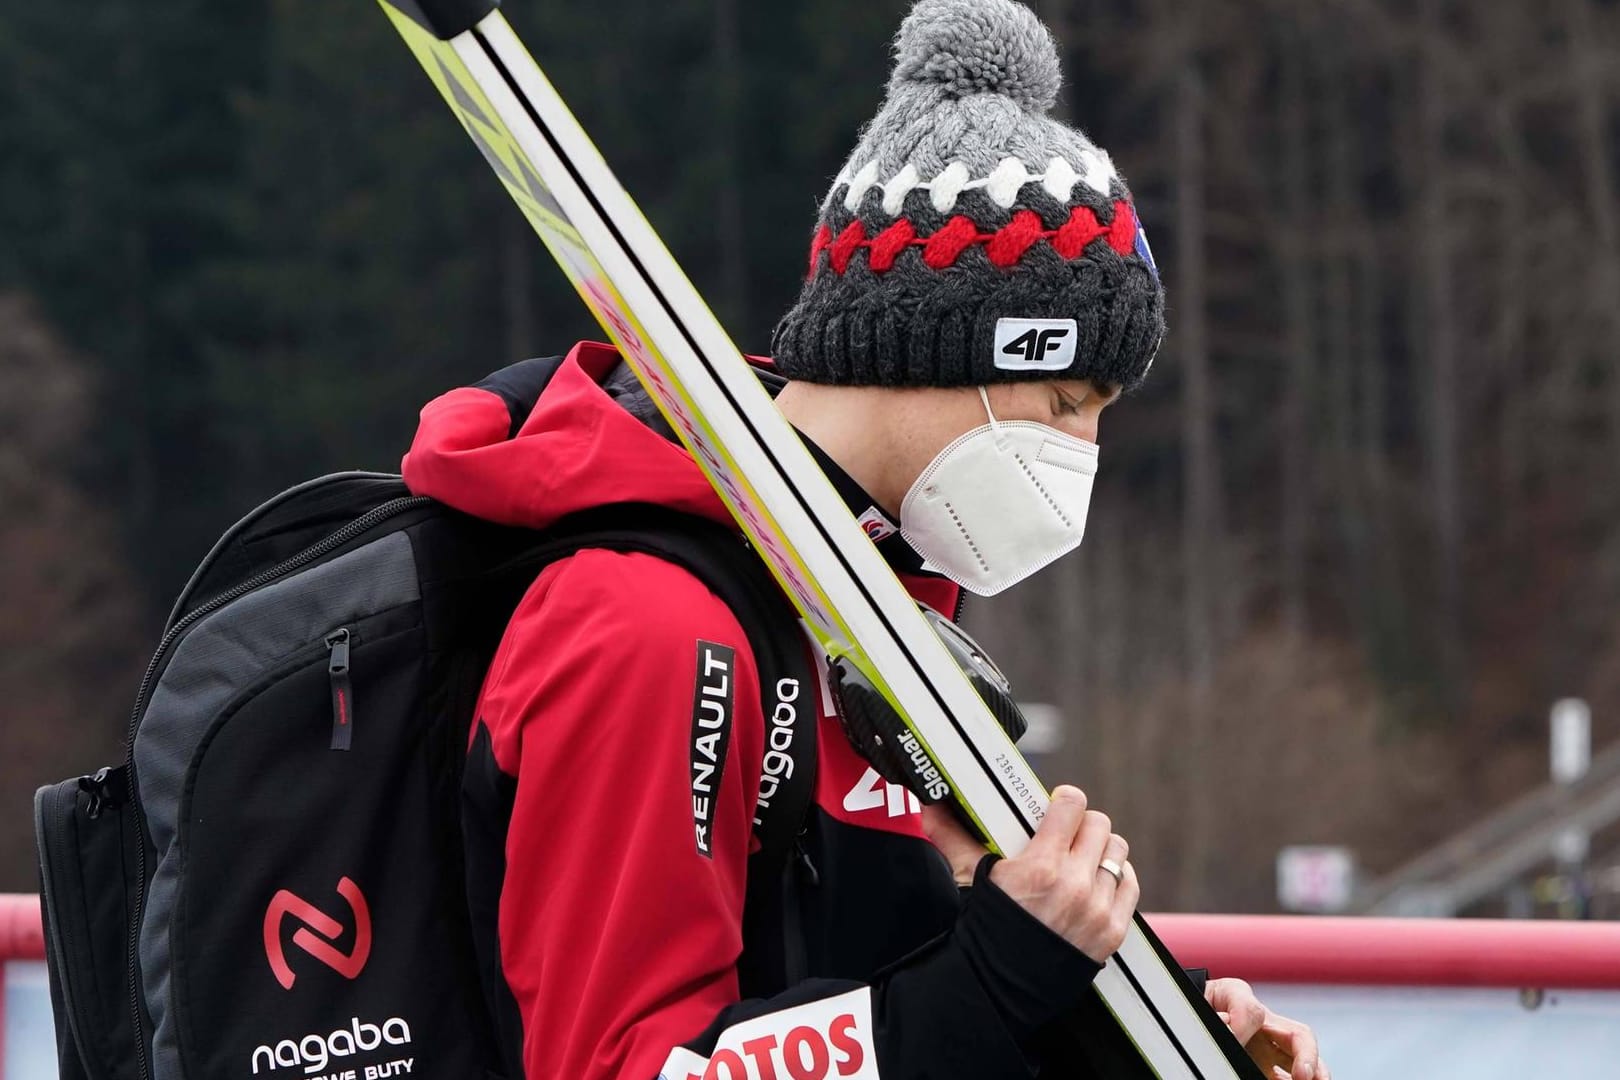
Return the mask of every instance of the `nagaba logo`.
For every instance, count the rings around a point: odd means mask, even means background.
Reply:
[[[282,923],[289,917],[302,925],[292,934],[292,945],[347,978],[355,979],[367,963],[372,944],[372,929],[368,905],[358,885],[345,875],[338,882],[336,891],[349,905],[355,940],[346,954],[334,944],[344,933],[346,925],[287,889],[278,890],[269,904],[263,920],[263,941],[270,968],[283,988],[291,990],[297,978],[287,959],[282,944]]]

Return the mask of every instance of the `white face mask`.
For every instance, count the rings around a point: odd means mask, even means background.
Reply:
[[[1066,434],[1047,425],[1028,421],[998,422],[990,410],[987,392],[978,388],[990,422],[957,438],[940,452],[909,489],[900,508],[901,534],[925,560],[925,568],[940,572],[977,595],[992,596],[1026,578],[1077,547],[1082,540],[1099,452],[1096,444]]]

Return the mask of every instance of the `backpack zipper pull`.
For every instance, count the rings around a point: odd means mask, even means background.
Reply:
[[[350,659],[350,630],[342,628],[327,636],[325,642],[329,650],[328,671],[332,697],[333,725],[330,749],[346,751],[351,748],[353,717],[353,693],[349,667]]]
[[[99,818],[106,809],[121,807],[126,800],[126,788],[123,782],[123,770],[108,766],[102,768],[92,775],[78,778],[78,789],[88,795],[86,814],[91,819]]]
[[[808,880],[811,887],[820,887],[820,875],[809,854],[803,842],[805,831],[801,830],[794,842],[794,860],[802,870]]]

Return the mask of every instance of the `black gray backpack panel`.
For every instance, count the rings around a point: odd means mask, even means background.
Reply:
[[[775,593],[762,566],[733,531],[649,505],[609,507],[537,533],[478,521],[408,493],[397,476],[353,473],[313,481],[266,504],[225,535],[182,594],[137,700],[125,765],[41,789],[35,807],[62,1080],[246,1080],[253,1077],[462,1080],[500,1077],[505,1072],[478,974],[467,914],[459,804],[466,740],[483,675],[513,609],[543,566],[587,546],[651,552],[687,568],[733,606],[752,640],[769,639],[777,656],[797,626],[789,608],[760,619],[759,595]],[[803,816],[808,789],[785,803],[785,814]],[[731,602],[745,588],[752,604]]]

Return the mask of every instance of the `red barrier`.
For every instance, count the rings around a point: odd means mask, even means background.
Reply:
[[[39,897],[35,895],[0,894],[0,963],[10,960],[43,960],[45,956]]]
[[[1583,922],[1540,920],[1412,919],[1276,916],[1162,915],[1149,918],[1168,948],[1186,965],[1208,967],[1214,976],[1238,976],[1251,981],[1310,984],[1589,989],[1620,990],[1620,922]]]
[[[1620,990],[1620,922],[1570,922],[1543,920],[1411,920],[1282,916],[1154,915],[1149,920],[1178,960],[1191,966],[1208,967],[1215,976],[1238,976],[1252,981],[1309,984],[1465,986]],[[9,959],[42,959],[44,954],[37,896],[0,894],[0,964]]]
[[[39,897],[31,895],[0,894],[0,1073],[4,1073],[6,1027],[4,981],[4,965],[9,960],[44,960],[44,946]]]

